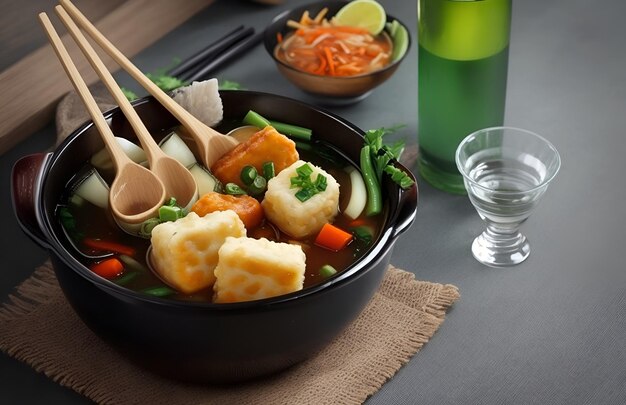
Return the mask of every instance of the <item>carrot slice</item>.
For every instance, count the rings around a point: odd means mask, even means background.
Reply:
[[[338,251],[342,249],[348,245],[353,239],[353,235],[331,224],[327,223],[322,227],[315,240],[315,244],[324,248],[334,251]]]
[[[324,50],[326,57],[330,74],[333,76],[335,75],[335,66],[333,60],[332,54],[329,47],[325,47]]]
[[[101,251],[105,251],[117,253],[129,256],[133,256],[135,252],[135,249],[129,246],[123,245],[115,242],[98,239],[86,238],[83,241],[85,246]]]
[[[109,279],[111,279],[119,275],[123,272],[124,268],[123,264],[119,259],[115,258],[110,258],[94,264],[90,268],[93,272],[102,277]]]

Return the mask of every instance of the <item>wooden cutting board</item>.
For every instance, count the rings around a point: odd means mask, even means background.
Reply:
[[[28,136],[48,124],[53,117],[58,100],[72,88],[51,47],[46,44],[21,59],[0,74],[0,155]],[[76,3],[84,14],[93,21],[103,34],[127,56],[131,57],[160,38],[215,0],[188,0],[182,1],[160,0],[126,0],[110,11],[103,8],[101,0],[86,0]],[[67,33],[62,38],[86,82],[91,84],[97,80],[97,76]],[[48,13],[59,33],[65,32],[63,26],[53,13]],[[105,63],[112,71],[118,69],[117,64],[100,52]],[[30,15],[20,17],[37,20],[37,11]]]

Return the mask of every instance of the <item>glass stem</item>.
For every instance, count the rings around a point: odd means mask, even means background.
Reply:
[[[516,247],[523,243],[524,243],[525,238],[519,231],[520,223],[500,224],[494,223],[486,220],[487,224],[486,230],[483,232],[482,237],[486,241],[492,246],[501,248],[510,247]]]

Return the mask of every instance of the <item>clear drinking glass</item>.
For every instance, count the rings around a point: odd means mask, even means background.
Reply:
[[[465,138],[458,146],[455,157],[457,167],[462,175],[469,198],[481,217],[487,224],[486,230],[474,240],[471,251],[477,260],[486,265],[497,267],[519,264],[529,256],[530,248],[527,238],[519,232],[519,227],[529,216],[560,168],[560,157],[554,146],[544,138],[532,132],[522,129],[510,127],[493,127],[476,131]]]

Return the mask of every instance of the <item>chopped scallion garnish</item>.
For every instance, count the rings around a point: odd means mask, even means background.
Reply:
[[[224,186],[224,190],[226,194],[233,195],[247,195],[246,191],[236,184],[234,183],[228,183]]]
[[[275,167],[273,162],[272,161],[268,161],[268,162],[263,163],[263,176],[264,176],[266,180],[270,180],[271,178],[275,177]]]
[[[248,189],[249,194],[254,195],[258,195],[262,193],[266,190],[267,186],[267,182],[265,178],[262,176],[257,176],[252,183],[253,184],[248,185],[247,191]]]
[[[242,182],[246,185],[251,185],[257,177],[258,175],[257,171],[255,167],[250,165],[248,165],[243,167],[240,173],[240,178]]]
[[[154,217],[156,218],[150,218],[143,222],[140,227],[139,236],[146,238],[150,238],[152,230],[159,224],[161,223],[161,219]]]
[[[180,218],[184,217],[183,211],[180,207],[176,206],[165,205],[159,208],[159,217],[160,221],[164,222],[169,221],[175,221]]]
[[[314,182],[311,178],[311,174],[313,174],[313,168],[307,163],[305,163],[297,168],[296,169],[296,176],[290,178],[291,188],[301,188],[296,192],[295,196],[300,202],[305,202],[316,194],[325,191],[327,186],[327,177],[320,173],[319,172]]]

